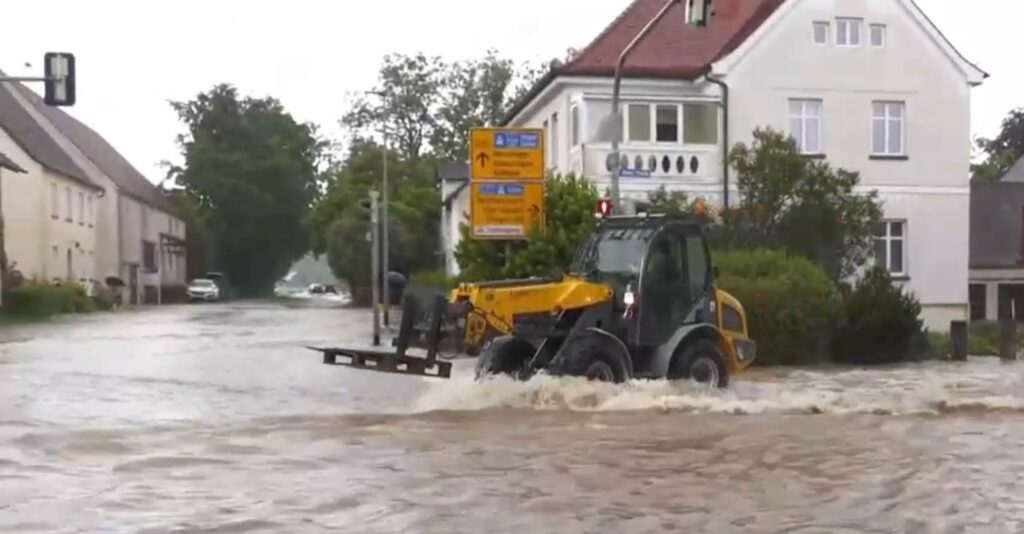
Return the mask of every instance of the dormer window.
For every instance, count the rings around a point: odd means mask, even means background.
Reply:
[[[706,26],[710,16],[710,8],[711,0],[686,0],[686,17],[687,23],[696,26]]]
[[[883,24],[870,24],[870,46],[880,48],[885,46],[886,42],[886,26]]]
[[[843,47],[859,47],[861,43],[863,20],[854,18],[837,18],[836,35],[836,45]]]

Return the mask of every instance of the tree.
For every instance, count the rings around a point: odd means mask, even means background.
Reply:
[[[753,145],[737,144],[730,154],[730,161],[737,172],[737,185],[743,202],[742,206],[724,213],[720,242],[728,248],[782,248],[817,262],[836,281],[852,275],[869,259],[873,245],[874,233],[883,211],[876,191],[861,194],[854,191],[859,182],[859,173],[831,167],[827,162],[809,160],[800,154],[792,138],[774,130],[758,128],[753,132]]]
[[[369,211],[361,205],[367,201],[371,190],[380,191],[383,147],[371,139],[355,138],[346,159],[329,172],[329,180],[324,198],[314,209],[312,215],[313,249],[316,254],[326,254],[335,276],[346,281],[356,303],[368,304],[371,277],[369,257],[371,249],[366,237],[371,230]],[[389,268],[407,274],[432,267],[438,262],[440,197],[437,190],[431,160],[410,159],[394,151],[388,151],[389,178]]]
[[[977,140],[976,146],[985,156],[985,160],[979,164],[972,165],[972,182],[983,183],[989,183],[999,181],[1024,154],[1024,108],[1015,108],[1004,118],[999,135],[993,139],[981,138]]]
[[[566,176],[552,176],[547,179],[545,191],[545,223],[544,228],[534,232],[524,241],[511,242],[505,241],[473,240],[467,225],[461,227],[461,239],[455,254],[462,271],[461,277],[468,280],[485,280],[501,278],[517,278],[541,275],[555,275],[568,269],[577,249],[591,233],[596,223],[594,213],[598,195],[593,184],[584,179],[570,175]]]
[[[275,98],[240,97],[232,85],[220,84],[188,101],[170,103],[188,130],[177,138],[185,161],[184,166],[171,169],[172,176],[194,202],[204,226],[209,229],[212,252],[211,264],[225,273],[229,284],[243,296],[257,296],[270,291],[273,285],[308,248],[308,217],[311,206],[321,195],[320,166],[326,145],[318,136],[316,126],[295,121]]]

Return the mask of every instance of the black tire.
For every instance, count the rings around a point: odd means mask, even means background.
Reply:
[[[631,376],[630,356],[620,342],[609,335],[593,332],[588,332],[568,340],[563,352],[561,368],[562,374],[618,384],[626,382]]]
[[[672,380],[683,379],[690,379],[702,383],[716,382],[713,387],[723,389],[728,387],[730,379],[725,360],[717,343],[712,340],[704,338],[686,342],[687,346],[677,349],[677,353],[672,362],[668,379]]]
[[[529,343],[519,338],[509,336],[496,338],[484,346],[476,365],[476,378],[479,379],[491,375],[507,375],[517,379],[525,377],[527,364],[535,352],[535,348]]]

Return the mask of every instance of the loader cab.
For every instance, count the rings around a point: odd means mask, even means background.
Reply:
[[[688,219],[662,216],[612,218],[605,219],[581,249],[573,264],[573,272],[595,282],[607,284],[615,291],[615,307],[626,322],[623,326],[626,345],[653,348],[668,342],[680,325],[711,320],[710,308],[713,280],[709,251],[702,228],[697,222]]]

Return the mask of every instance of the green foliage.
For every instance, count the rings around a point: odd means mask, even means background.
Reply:
[[[243,297],[270,293],[273,285],[308,248],[308,216],[311,205],[320,197],[320,166],[327,145],[319,139],[315,126],[296,122],[275,98],[240,97],[235,87],[221,84],[187,102],[171,102],[172,106],[188,130],[177,138],[185,161],[184,167],[171,169],[172,174],[196,203],[201,220],[209,230],[213,253],[211,265],[222,271]]]
[[[1015,108],[1004,118],[999,135],[993,139],[981,138],[976,141],[976,146],[986,157],[981,163],[972,165],[972,182],[981,183],[992,183],[1000,180],[1020,158],[1024,156],[1024,108]]]
[[[841,299],[837,288],[822,269],[811,261],[779,251],[755,250],[714,253],[714,262],[720,269],[719,288],[730,293],[742,303],[748,318],[750,335],[758,344],[757,365],[804,365],[817,363],[828,357],[827,337],[833,323],[840,313]]]
[[[383,127],[395,141],[398,151],[406,158],[415,159],[428,154],[440,161],[460,161],[468,159],[468,134],[472,127],[498,124],[517,97],[543,73],[540,68],[528,65],[519,68],[509,59],[500,57],[490,49],[482,59],[448,62],[436,56],[392,54],[385,57],[380,68],[376,87],[370,91],[372,97],[360,97],[342,120],[342,124],[357,135],[376,133]]]
[[[846,300],[844,306],[844,319],[837,332],[834,349],[837,360],[844,363],[859,364],[882,364],[906,361],[914,356],[915,344],[927,335],[920,317],[921,305],[913,295],[894,285],[888,272],[880,268],[872,268],[866,273]]]
[[[332,170],[324,198],[312,212],[313,251],[318,254],[325,253],[335,276],[346,281],[357,304],[370,303],[371,265],[369,260],[372,249],[367,237],[372,228],[369,211],[360,204],[368,201],[370,190],[381,190],[384,148],[370,140],[357,138],[353,142],[348,156],[340,166]],[[438,264],[440,195],[434,186],[433,168],[428,160],[406,158],[396,151],[388,151],[389,179],[389,269],[407,273],[433,268]]]
[[[598,197],[596,189],[591,182],[571,175],[565,176],[548,176],[545,193],[545,223],[544,228],[531,234],[528,241],[522,242],[471,240],[469,228],[465,225],[461,228],[462,238],[457,248],[455,255],[462,271],[462,280],[487,280],[559,274],[569,268],[576,250],[592,231],[596,223],[594,212]]]
[[[825,162],[811,160],[800,154],[793,139],[787,135],[770,129],[758,129],[753,132],[754,142],[749,147],[742,143],[737,144],[730,153],[730,162],[736,170],[736,179],[743,205],[722,213],[721,225],[715,228],[714,242],[720,247],[733,249],[780,248],[812,260],[821,265],[832,279],[837,281],[854,274],[871,255],[874,231],[883,211],[876,192],[857,193],[853,190],[859,183],[858,173],[841,169],[835,169]]]
[[[439,288],[447,290],[454,289],[458,284],[458,280],[448,276],[444,268],[415,272],[410,278],[410,286],[428,288]]]
[[[77,313],[88,313],[93,311],[97,308],[82,287],[76,284],[58,285],[39,283],[28,283],[4,292],[4,314],[15,318],[28,319],[45,319],[55,315]]]

